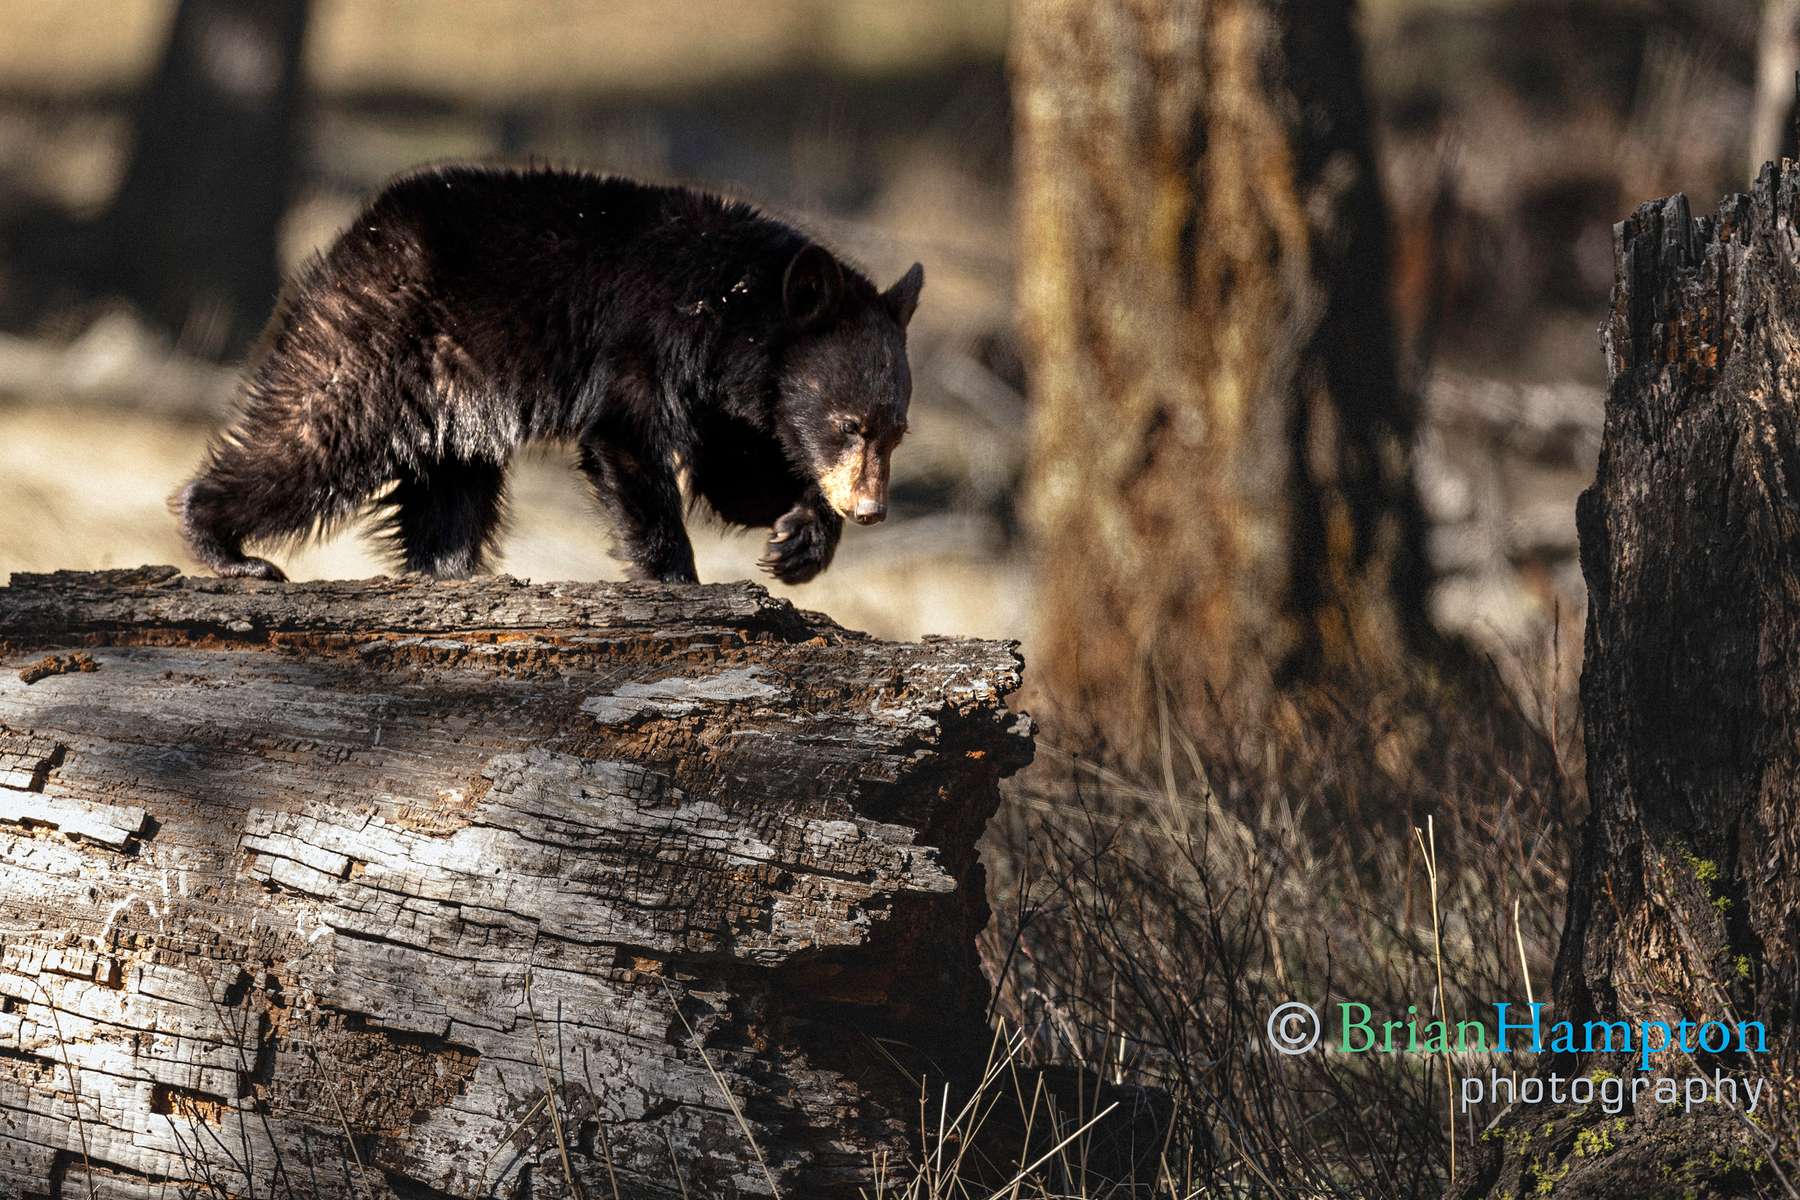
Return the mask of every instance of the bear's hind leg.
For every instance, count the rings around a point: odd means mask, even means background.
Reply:
[[[464,578],[482,571],[504,516],[505,465],[481,459],[438,460],[404,472],[380,503],[393,510],[383,530],[394,543],[395,554],[406,572],[442,578]]]
[[[243,534],[235,532],[218,487],[203,476],[185,486],[174,501],[184,539],[196,560],[220,577],[246,577],[279,582],[286,581],[286,574],[269,560],[245,554],[242,548]]]
[[[239,438],[219,440],[209,451],[201,472],[177,494],[174,503],[185,540],[197,560],[220,576],[285,581],[286,575],[270,561],[244,553],[244,542],[297,540],[343,515],[343,490],[306,460],[286,450]]]

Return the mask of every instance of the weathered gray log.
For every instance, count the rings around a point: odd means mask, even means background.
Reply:
[[[1725,198],[1716,217],[1692,218],[1683,196],[1643,207],[1616,228],[1617,281],[1605,336],[1612,378],[1597,477],[1577,506],[1582,562],[1589,598],[1582,694],[1592,811],[1575,873],[1556,971],[1552,1019],[1575,1021],[1762,1021],[1768,1053],[1670,1051],[1655,1058],[1654,1076],[1728,1075],[1765,1085],[1756,1122],[1715,1103],[1688,1112],[1642,1099],[1617,1118],[1593,1106],[1515,1106],[1492,1129],[1461,1194],[1617,1197],[1792,1194],[1798,1131],[1790,1084],[1800,1037],[1800,599],[1800,163],[1765,168],[1750,194]],[[1544,1060],[1566,1077],[1605,1069],[1636,1080],[1642,1056],[1594,1054]]]
[[[876,1153],[917,1154],[921,1074],[938,1082],[986,1050],[985,987],[973,945],[987,908],[975,842],[997,802],[997,781],[1031,756],[1029,721],[1005,708],[1020,668],[1011,645],[962,639],[886,644],[790,607],[755,587],[393,581],[268,585],[180,577],[171,567],[15,578],[0,600],[0,1196],[212,1196],[561,1196],[570,1174],[589,1196],[783,1195],[854,1195]]]

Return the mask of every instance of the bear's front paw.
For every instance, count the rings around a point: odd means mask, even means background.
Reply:
[[[785,583],[796,584],[810,581],[827,568],[832,560],[841,524],[833,515],[822,513],[813,507],[802,505],[791,510],[776,521],[759,565],[768,573]]]

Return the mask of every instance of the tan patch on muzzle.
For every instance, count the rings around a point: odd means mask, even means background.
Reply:
[[[819,487],[827,502],[839,515],[867,524],[878,522],[886,515],[888,467],[887,458],[866,441],[850,450],[818,479]]]

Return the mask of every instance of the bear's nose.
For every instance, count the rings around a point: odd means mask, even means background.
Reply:
[[[852,518],[858,523],[864,525],[870,525],[878,523],[885,519],[886,507],[885,503],[872,499],[864,498],[856,502]]]

